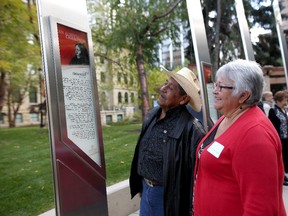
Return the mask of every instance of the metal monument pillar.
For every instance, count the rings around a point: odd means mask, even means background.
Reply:
[[[106,176],[104,154],[98,97],[92,40],[91,31],[88,24],[88,16],[85,0],[37,0],[37,9],[39,24],[42,54],[43,67],[45,82],[49,121],[49,130],[53,173],[56,214],[63,216],[83,215],[87,216],[92,215],[107,216],[108,212],[106,188]]]
[[[277,34],[278,34],[279,44],[281,51],[283,66],[285,74],[286,82],[286,87],[287,89],[288,81],[288,57],[287,44],[286,40],[282,27],[282,20],[279,5],[279,1],[277,0],[273,0],[273,7],[276,24]]]
[[[211,121],[215,121],[219,118],[217,112],[214,107],[213,84],[213,77],[214,77],[210,58],[206,34],[201,5],[200,0],[188,0],[186,1],[189,18],[191,29],[193,43],[196,62],[197,72],[198,70],[198,76],[201,87],[202,110],[203,116],[203,122],[205,130],[208,131],[210,126],[214,123]]]
[[[242,0],[235,0],[236,11],[239,25],[242,40],[245,56],[245,58],[248,60],[255,61],[253,48],[249,29],[244,10],[244,8]]]

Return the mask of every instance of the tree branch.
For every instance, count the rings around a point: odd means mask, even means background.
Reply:
[[[103,58],[108,61],[118,65],[120,67],[123,72],[124,70],[124,69],[122,65],[121,66],[121,62],[120,64],[119,62],[112,59],[108,57],[107,56],[100,53],[96,53],[95,51],[94,56],[98,56]]]
[[[158,35],[166,30],[168,28],[163,28],[161,29],[160,29],[157,31],[149,34],[147,35],[152,37]]]
[[[171,13],[172,13],[174,9],[178,6],[178,4],[182,2],[184,0],[178,0],[169,8],[168,9],[168,10],[162,14],[158,16],[157,15],[153,15],[152,18],[151,22],[144,27],[140,34],[140,35],[144,35],[145,34],[149,31],[151,24],[152,23],[153,23],[157,20],[163,18],[167,16]],[[164,30],[162,30],[157,31],[157,33],[153,33],[149,35],[156,35],[163,31]]]
[[[184,0],[178,0],[169,8],[168,9],[166,12],[159,16],[153,15],[152,22],[155,22],[157,20],[167,16],[168,15],[177,7],[179,3],[183,1]]]

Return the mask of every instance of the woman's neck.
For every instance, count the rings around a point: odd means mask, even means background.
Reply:
[[[248,110],[249,106],[244,106],[246,107],[241,106],[237,107],[237,108],[226,115],[224,115],[225,117],[221,123],[220,123],[216,133],[215,135],[215,139],[222,135],[241,115]]]
[[[229,122],[232,123],[242,115],[249,107],[250,106],[245,105],[241,105],[236,108],[236,109],[225,115],[224,115],[226,120],[224,121],[227,121],[228,124]]]

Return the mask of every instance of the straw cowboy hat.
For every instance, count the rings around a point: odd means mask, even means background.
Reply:
[[[168,71],[165,67],[161,66],[164,70],[166,74],[170,77],[174,78],[178,83],[185,91],[190,97],[191,98],[189,103],[194,110],[198,112],[201,110],[202,104],[201,99],[199,94],[200,92],[200,88],[199,81],[196,76],[192,71],[185,67],[184,67],[180,70],[177,72]]]

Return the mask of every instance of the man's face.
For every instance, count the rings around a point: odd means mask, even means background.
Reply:
[[[160,89],[160,95],[158,99],[158,103],[161,108],[166,111],[177,106],[185,104],[186,101],[187,103],[187,95],[180,95],[179,86],[177,82],[172,78],[170,77],[162,86]]]

